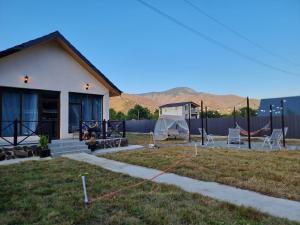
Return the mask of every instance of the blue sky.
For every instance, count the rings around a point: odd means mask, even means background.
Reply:
[[[185,30],[142,5],[135,0],[88,0],[84,1],[64,0],[39,1],[27,0],[0,0],[0,46],[1,50],[43,35],[58,30],[84,55],[124,92],[137,93],[152,91],[160,91],[179,86],[187,86],[199,91],[221,94],[234,94],[259,98],[300,95],[300,1],[296,0],[229,0],[225,1],[215,0],[189,0],[193,3],[214,17],[238,31],[249,38],[275,53],[288,58],[299,65],[296,65],[268,54],[236,36],[196,11],[182,0],[145,0],[154,6],[175,17],[186,24],[250,56],[272,65],[291,71],[299,75],[294,76],[263,67],[229,52]]]

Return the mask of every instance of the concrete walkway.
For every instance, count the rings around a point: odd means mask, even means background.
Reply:
[[[172,185],[174,185],[188,192],[197,193],[219,200],[231,203],[235,205],[255,208],[259,211],[275,216],[289,219],[300,222],[300,202],[272,197],[254,192],[212,182],[206,182],[170,173],[166,173],[156,178],[154,182]],[[160,173],[161,171],[144,167],[129,164],[98,157],[83,153],[75,154],[64,155],[63,157],[95,165],[114,172],[126,174],[137,178],[148,179]]]
[[[141,145],[128,145],[128,146],[112,148],[104,149],[100,149],[93,152],[91,153],[94,155],[101,155],[113,153],[124,151],[134,151],[144,149],[145,147]]]
[[[50,157],[43,158],[37,157],[29,157],[27,158],[19,158],[7,160],[0,161],[0,166],[4,165],[8,165],[17,164],[22,162],[31,161],[49,160],[53,159]]]

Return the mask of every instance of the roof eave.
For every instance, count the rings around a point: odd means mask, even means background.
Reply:
[[[110,97],[122,95],[122,91],[115,86],[102,72],[98,69],[86,58],[61,34],[57,31],[56,31],[49,34],[21,44],[2,51],[0,51],[0,58],[2,58],[33,46],[39,44],[45,43],[52,40],[56,40],[65,50],[70,50],[67,52],[71,52],[75,53],[71,56],[77,55],[79,57],[74,59],[76,60],[79,59],[89,67],[94,73],[98,75],[101,81],[101,82],[105,82],[109,91],[109,95]]]

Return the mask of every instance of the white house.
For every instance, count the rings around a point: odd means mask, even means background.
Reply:
[[[175,103],[171,103],[159,106],[160,110],[159,111],[160,117],[161,115],[165,115],[184,116],[186,119],[191,118],[198,118],[199,112],[200,111],[198,109],[199,105],[193,102],[179,102]]]
[[[104,119],[109,120],[109,97],[121,95],[121,91],[104,75],[94,66],[69,42],[57,31],[36,39],[35,39],[0,52],[0,137],[7,137],[12,136],[13,127],[10,122],[16,119],[21,121],[18,135],[25,136],[32,130],[45,121],[52,121],[53,134],[53,138],[59,139],[70,138],[74,129],[79,126],[79,121],[100,121]]]

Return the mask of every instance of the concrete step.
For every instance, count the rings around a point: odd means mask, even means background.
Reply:
[[[51,152],[58,152],[69,151],[73,151],[77,150],[82,149],[88,150],[88,146],[86,145],[75,145],[69,146],[65,145],[67,146],[58,146],[60,147],[54,146],[49,146],[49,147],[51,150]]]
[[[86,145],[84,141],[80,142],[81,141],[68,141],[64,142],[51,142],[53,143],[49,144],[49,147],[57,147],[72,146],[84,146]]]
[[[51,152],[52,157],[58,157],[65,154],[69,154],[80,153],[85,153],[89,154],[92,152],[88,149],[76,149],[78,150],[69,151],[53,152]]]

